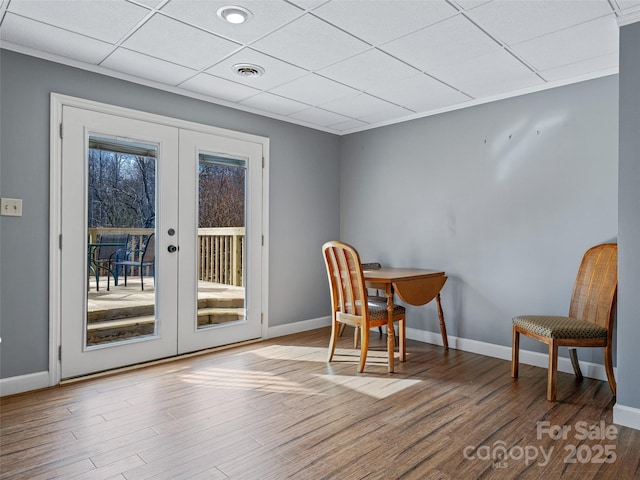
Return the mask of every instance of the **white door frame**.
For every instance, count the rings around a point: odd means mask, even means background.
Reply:
[[[264,160],[262,199],[262,228],[263,242],[261,259],[262,273],[261,283],[262,325],[262,337],[266,339],[268,327],[268,245],[269,237],[268,233],[269,191],[268,176],[269,158],[269,139],[265,137],[244,133],[140,111],[60,94],[52,93],[50,109],[50,209],[49,232],[49,386],[58,385],[61,379],[61,364],[59,358],[59,351],[61,343],[61,231],[61,188],[62,154],[61,128],[63,106],[70,106],[180,128],[256,143],[262,144]]]

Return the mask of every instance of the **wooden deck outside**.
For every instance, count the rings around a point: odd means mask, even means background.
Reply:
[[[87,345],[94,345],[154,334],[155,330],[154,310],[155,306],[155,285],[153,277],[144,277],[144,290],[141,289],[140,277],[130,277],[124,287],[124,279],[120,278],[118,286],[113,286],[113,278],[108,291],[106,277],[100,277],[99,290],[96,290],[95,280],[91,279],[87,296]],[[204,281],[198,281],[198,324],[200,328],[244,318],[244,288],[242,287]]]

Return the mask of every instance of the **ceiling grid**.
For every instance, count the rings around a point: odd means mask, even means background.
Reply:
[[[618,25],[623,17],[634,18],[640,14],[640,0],[340,0],[28,0],[3,0],[0,6],[0,47],[6,48],[157,87],[341,135],[618,72]],[[239,6],[251,12],[246,23],[229,24],[217,11],[226,6]]]

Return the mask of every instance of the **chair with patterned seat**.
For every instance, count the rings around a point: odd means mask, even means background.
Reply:
[[[616,383],[614,375],[612,357],[612,330],[614,318],[617,289],[617,244],[599,244],[589,249],[584,255],[575,282],[568,316],[550,316],[528,315],[514,317],[512,331],[513,335],[512,356],[512,378],[518,378],[519,350],[519,335],[523,334],[548,345],[549,351],[549,361],[547,385],[547,400],[555,402],[557,394],[557,379],[558,347],[568,345],[573,368],[577,378],[581,380],[582,376],[577,356],[576,347],[604,347],[604,361],[606,373],[612,393],[616,396]]]
[[[361,373],[364,369],[368,351],[370,329],[375,327],[386,326],[388,322],[387,302],[369,298],[363,274],[363,269],[358,252],[350,245],[335,240],[324,244],[322,248],[330,286],[332,309],[332,327],[328,357],[329,363],[333,358],[341,324],[346,324],[357,328],[360,333],[360,358],[357,372]],[[406,357],[406,345],[405,308],[394,304],[393,313],[393,322],[399,322],[399,350],[400,360],[404,361]]]

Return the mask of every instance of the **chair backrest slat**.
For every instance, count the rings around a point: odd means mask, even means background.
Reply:
[[[602,244],[591,248],[586,252],[582,260],[575,283],[569,311],[569,316],[590,322],[605,328],[610,329],[612,325],[617,288],[617,244]]]

